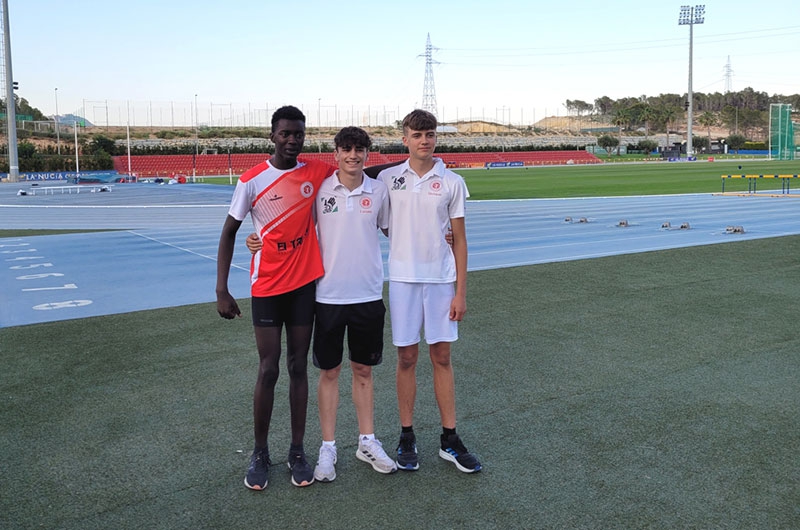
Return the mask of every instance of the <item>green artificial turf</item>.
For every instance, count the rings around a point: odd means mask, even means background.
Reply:
[[[721,175],[740,174],[800,174],[800,165],[797,161],[742,160],[728,161],[681,163],[650,162],[646,163],[607,163],[594,165],[560,166],[543,166],[523,168],[505,168],[457,170],[465,179],[469,187],[471,200],[490,199],[590,197],[695,193],[718,193],[722,191]],[[725,192],[748,192],[748,182],[744,179],[728,179],[725,185]],[[781,190],[781,181],[777,179],[760,179],[757,184],[758,191]],[[204,178],[205,183],[228,184],[228,176]],[[800,189],[800,178],[789,183],[792,189]]]
[[[615,196],[692,193],[718,193],[722,191],[721,175],[738,174],[800,174],[800,165],[796,162],[753,161],[741,162],[698,162],[691,163],[630,163],[572,166],[547,166],[543,167],[458,170],[468,183],[471,199],[552,198]],[[744,179],[728,179],[725,185],[725,192],[748,191],[748,182]],[[757,184],[758,190],[781,190],[780,179],[760,179]],[[795,189],[800,187],[800,178],[791,183]]]
[[[437,457],[439,422],[426,354],[420,356],[415,424],[421,456],[420,471],[383,476],[355,458],[356,421],[350,396],[349,370],[343,370],[337,438],[339,461],[334,483],[293,488],[285,465],[289,436],[286,374],[279,380],[270,441],[274,466],[266,492],[251,492],[242,483],[252,442],[251,397],[257,363],[250,319],[221,320],[209,304],[0,329],[0,350],[4,366],[0,373],[2,481],[1,528],[253,528],[797,528],[800,524],[797,456],[800,451],[800,342],[796,330],[796,302],[800,297],[800,235],[655,252],[469,273],[468,313],[453,349],[460,434],[486,466],[480,474],[465,475]],[[385,363],[376,369],[376,433],[392,451],[399,431],[394,390],[394,355],[387,324]],[[310,461],[315,461],[320,436],[316,414],[316,368],[309,368],[311,394],[306,441]]]

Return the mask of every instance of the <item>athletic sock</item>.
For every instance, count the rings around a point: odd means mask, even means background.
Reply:
[[[401,432],[404,433],[413,433],[413,426],[409,425],[410,426],[401,426]]]

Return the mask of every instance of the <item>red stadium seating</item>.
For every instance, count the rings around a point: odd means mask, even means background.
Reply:
[[[195,162],[195,155],[139,155],[130,157],[131,171],[140,177],[169,177],[176,174],[192,175],[194,171],[198,175],[227,175],[230,171],[237,176],[268,158],[268,154],[219,154],[215,155],[198,155]],[[483,167],[490,162],[519,162],[526,166],[581,164],[592,164],[603,163],[593,153],[577,151],[525,151],[462,153],[436,153],[448,166],[458,168]],[[369,164],[374,165],[400,161],[407,159],[407,154],[386,154],[371,152],[369,156]],[[333,153],[304,153],[298,158],[320,160],[335,165]],[[120,173],[128,173],[128,156],[116,156],[114,160],[114,169]]]

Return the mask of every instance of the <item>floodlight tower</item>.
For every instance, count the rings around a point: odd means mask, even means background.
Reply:
[[[705,5],[699,5],[691,6],[685,5],[681,7],[679,19],[679,25],[689,25],[690,30],[689,47],[689,64],[688,87],[688,96],[686,104],[688,113],[687,118],[687,158],[693,154],[692,135],[693,107],[692,73],[693,71],[693,25],[704,23],[704,17]]]
[[[13,82],[12,66],[11,61],[10,38],[8,7],[8,0],[2,0],[2,22],[4,61],[5,93],[6,97],[6,113],[8,138],[9,171],[8,176],[10,182],[18,182],[19,178],[19,168],[16,127],[15,100],[14,90],[17,84]]]
[[[426,60],[426,64],[422,104],[422,109],[430,112],[437,117],[437,105],[433,73],[433,64],[440,64],[433,60],[433,51],[437,49],[431,45],[430,35],[428,32],[426,46],[426,50],[424,56]]]

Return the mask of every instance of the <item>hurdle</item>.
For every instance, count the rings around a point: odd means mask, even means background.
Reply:
[[[796,174],[745,174],[737,175],[721,175],[722,181],[722,193],[725,193],[725,182],[729,179],[747,179],[748,185],[748,194],[755,194],[757,191],[757,184],[760,179],[780,179],[781,183],[781,193],[784,195],[788,195],[790,191],[790,185],[791,179],[796,179],[800,177]]]
[[[61,194],[80,194],[81,191],[93,193],[98,192],[108,192],[112,191],[113,185],[109,184],[97,184],[87,185],[82,185],[47,186],[39,187],[31,187],[27,190],[19,190],[18,195],[37,195],[37,191],[39,195],[55,195],[57,192]]]

